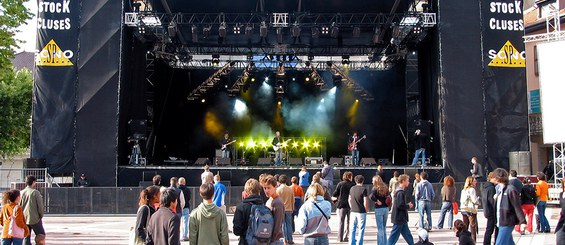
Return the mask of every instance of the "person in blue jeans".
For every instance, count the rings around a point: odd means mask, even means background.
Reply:
[[[387,245],[386,229],[386,225],[388,216],[388,205],[386,202],[387,197],[389,197],[390,193],[387,186],[383,181],[380,176],[376,175],[372,178],[373,188],[369,197],[375,204],[375,210],[374,210],[377,228],[377,245]]]
[[[427,181],[428,176],[427,172],[421,172],[420,175],[421,180],[418,184],[416,190],[416,200],[418,201],[419,223],[419,227],[422,229],[431,230],[432,225],[431,212],[431,202],[435,198],[435,193],[431,184],[428,180]],[[427,217],[427,225],[428,226],[424,227],[424,211]]]
[[[388,245],[392,245],[396,244],[400,235],[404,236],[403,237],[409,245],[414,245],[414,240],[408,226],[408,222],[409,218],[408,213],[408,209],[414,208],[412,202],[406,203],[406,197],[405,190],[409,184],[409,176],[405,174],[401,174],[398,179],[398,183],[399,185],[394,194],[395,196],[392,209],[392,213],[391,218],[393,225],[392,230],[387,242]]]
[[[350,218],[350,245],[362,245],[363,243],[364,234],[366,223],[366,213],[368,209],[368,200],[367,189],[363,186],[364,178],[362,175],[358,175],[354,178],[356,185],[351,187],[349,197],[349,204],[351,209]],[[359,232],[356,230],[359,229]]]
[[[422,134],[420,129],[417,129],[414,134],[414,142],[415,154],[411,166],[416,166],[419,157],[421,154],[421,163],[424,167],[425,166],[427,165],[426,160],[426,154],[425,154],[427,142],[427,138],[428,137],[423,134]]]
[[[525,227],[526,222],[521,205],[520,194],[514,186],[508,184],[508,172],[502,168],[498,168],[493,171],[494,178],[497,184],[496,203],[496,213],[497,225],[499,229],[495,244],[496,245],[511,245],[515,244],[513,240],[512,233],[514,226],[520,224],[522,229]]]
[[[181,225],[182,231],[182,240],[184,241],[188,241],[188,228],[189,224],[190,208],[190,203],[191,197],[192,195],[190,190],[186,185],[186,180],[184,177],[180,177],[179,180],[179,188],[182,192],[185,200],[185,205],[182,210],[181,222],[182,226]]]
[[[437,229],[443,229],[443,228],[445,218],[446,214],[448,218],[447,226],[448,230],[452,228],[453,220],[453,209],[452,204],[455,200],[456,194],[456,188],[454,185],[454,179],[450,176],[446,176],[444,179],[443,186],[441,190],[442,205],[441,207],[440,216],[438,222]]]

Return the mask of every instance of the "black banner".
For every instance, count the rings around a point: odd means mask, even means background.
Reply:
[[[38,5],[38,31],[36,60],[36,71],[34,79],[34,91],[32,121],[31,158],[45,158],[50,173],[63,173],[72,171],[74,159],[74,113],[76,105],[77,59],[79,24],[79,1],[64,0],[44,1],[39,0]]]
[[[524,36],[523,5],[522,0],[483,0],[481,4],[481,21],[483,53],[483,81],[485,104],[485,118],[487,149],[487,158],[490,168],[500,167],[508,169],[509,165],[508,158],[510,151],[529,151],[528,143],[527,90],[525,76],[525,49],[522,37]]]

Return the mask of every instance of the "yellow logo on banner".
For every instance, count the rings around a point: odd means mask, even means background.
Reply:
[[[63,51],[55,42],[53,39],[47,43],[41,51],[37,54],[36,61],[36,66],[71,66],[74,64],[68,59],[73,57],[73,53],[71,50],[67,50]]]
[[[492,59],[488,65],[492,67],[525,67],[526,60],[525,57],[525,51],[519,52],[508,40],[503,46],[496,54],[494,50],[491,50],[489,57]]]

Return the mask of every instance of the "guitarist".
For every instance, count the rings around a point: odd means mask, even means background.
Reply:
[[[353,166],[359,166],[359,151],[357,147],[357,143],[359,142],[359,138],[357,134],[357,132],[353,132],[353,135],[349,138],[348,147],[349,152],[352,157],[352,162]]]
[[[275,160],[275,166],[279,166],[281,165],[282,151],[282,139],[279,131],[276,131],[275,133],[275,137],[273,138],[272,143],[273,146],[279,148],[273,153],[275,153],[275,157],[274,162]]]
[[[234,141],[230,137],[228,132],[225,132],[224,137],[220,142],[221,148],[221,157],[224,158],[230,158],[231,146],[231,145]]]

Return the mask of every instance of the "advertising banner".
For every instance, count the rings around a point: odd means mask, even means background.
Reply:
[[[37,49],[35,57],[36,71],[34,78],[34,91],[32,121],[31,158],[45,158],[50,173],[63,173],[73,171],[74,114],[76,103],[77,59],[79,24],[79,1],[63,0],[43,1],[39,0],[37,17],[38,25]]]
[[[525,48],[522,37],[524,36],[523,5],[522,0],[482,0],[481,5],[481,16],[483,56],[483,84],[484,90],[487,149],[487,159],[492,167],[508,168],[508,153],[514,151],[521,151],[528,150],[528,120],[527,87],[525,73]]]

